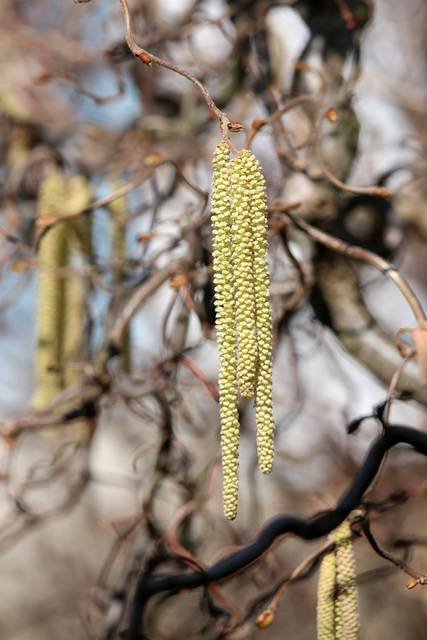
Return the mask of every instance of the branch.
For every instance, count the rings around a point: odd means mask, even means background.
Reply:
[[[362,526],[363,532],[371,546],[376,553],[396,566],[412,578],[407,584],[405,588],[410,589],[419,584],[423,585],[427,584],[427,575],[419,572],[415,570],[405,562],[396,556],[383,549],[374,538],[371,532],[368,520]]]
[[[363,188],[352,187],[344,183],[333,175],[329,169],[326,166],[317,149],[318,133],[322,122],[326,119],[331,122],[335,122],[338,116],[334,109],[328,108],[318,119],[315,123],[311,137],[311,146],[313,155],[326,178],[333,184],[343,190],[355,194],[369,194],[384,197],[390,197],[391,195],[390,191],[383,187],[378,186]]]
[[[312,239],[326,247],[353,259],[362,261],[370,264],[375,267],[388,278],[398,287],[410,306],[418,324],[423,324],[427,319],[424,311],[416,295],[410,285],[393,264],[387,261],[373,252],[354,245],[351,245],[325,232],[320,230],[297,217],[287,211],[284,211],[285,215],[292,221],[295,226],[309,235]],[[280,210],[280,206],[276,209],[273,202],[272,210]]]
[[[187,71],[164,60],[148,52],[136,44],[132,31],[131,19],[127,0],[120,0],[124,14],[126,34],[126,40],[130,50],[132,51],[133,55],[141,59],[141,61],[151,67],[153,62],[160,66],[175,72],[183,76],[192,82],[201,92],[209,108],[214,114],[219,121],[223,121],[226,116],[216,105],[205,87],[197,78]]]
[[[162,575],[150,576],[145,573],[141,575],[138,581],[130,615],[129,627],[124,635],[124,640],[137,640],[139,636],[144,610],[151,597],[162,592],[171,591],[176,593],[184,589],[194,589],[225,580],[249,566],[261,557],[278,537],[290,532],[304,540],[312,540],[325,536],[338,526],[349,514],[352,510],[361,504],[365,492],[374,480],[386,452],[392,447],[400,443],[405,443],[427,457],[427,434],[411,428],[402,426],[390,426],[373,444],[364,462],[355,477],[352,484],[334,509],[314,516],[306,520],[290,515],[281,515],[272,520],[251,543],[220,560],[205,571],[196,571],[174,575]]]

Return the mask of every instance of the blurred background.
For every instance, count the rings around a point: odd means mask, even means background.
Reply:
[[[126,625],[127,607],[138,572],[163,554],[188,552],[207,566],[237,545],[248,544],[267,520],[282,512],[304,517],[334,505],[353,477],[381,426],[371,417],[349,436],[347,426],[382,403],[402,358],[392,339],[398,329],[416,324],[411,308],[394,282],[371,263],[351,261],[294,225],[286,212],[331,236],[391,260],[427,309],[427,127],[427,5],[424,0],[239,0],[227,3],[220,0],[135,0],[129,4],[135,41],[150,53],[190,72],[204,84],[218,107],[245,129],[229,136],[236,150],[244,148],[248,133],[266,179],[269,204],[269,257],[274,350],[273,383],[277,452],[272,475],[263,477],[257,469],[252,401],[241,401],[241,478],[238,519],[229,524],[222,515],[217,388],[218,363],[213,302],[210,207],[213,150],[223,134],[199,90],[185,77],[155,64],[151,68],[132,56],[126,44],[123,12],[119,0],[3,0],[0,6],[0,435],[0,637],[9,640],[117,639]],[[197,592],[156,600],[149,610],[146,633],[153,638],[292,638],[306,640],[316,637],[317,570],[287,589],[273,625],[261,632],[254,622],[284,578],[320,544],[288,539],[252,567],[223,585],[215,597],[230,615],[213,615]],[[426,570],[426,463],[419,455],[400,446],[389,455],[369,498],[382,505],[370,513],[371,529],[380,543],[420,571]],[[405,591],[408,577],[375,553],[363,536],[355,541],[362,639],[424,639],[427,611],[423,587]],[[427,391],[414,359],[404,367],[396,388],[407,393],[391,403],[390,421],[426,430]],[[385,186],[393,196],[348,192],[328,179],[327,171],[353,187]],[[336,110],[336,123],[323,118],[326,108]],[[182,571],[184,565],[169,563],[161,570]],[[412,345],[408,331],[400,339]]]

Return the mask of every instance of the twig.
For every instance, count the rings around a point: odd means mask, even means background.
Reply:
[[[384,424],[388,424],[390,416],[391,406],[391,401],[396,390],[397,385],[401,374],[408,361],[414,356],[414,351],[412,350],[404,356],[402,360],[399,364],[394,373],[392,378],[387,392],[386,405],[387,406],[384,419]]]
[[[59,72],[53,72],[47,71],[42,73],[36,80],[36,84],[40,84],[52,79],[60,79],[74,86],[77,92],[88,97],[94,101],[95,103],[100,105],[115,101],[124,94],[124,82],[122,76],[120,67],[116,67],[115,71],[117,75],[118,89],[114,94],[102,97],[97,95],[82,85],[78,79],[67,73],[58,71]]]
[[[360,505],[364,494],[376,476],[382,460],[388,450],[399,443],[407,443],[427,457],[427,434],[411,428],[392,425],[374,443],[349,488],[334,509],[315,515],[307,520],[285,514],[277,517],[268,523],[255,539],[246,546],[226,556],[206,570],[170,575],[152,575],[144,573],[140,576],[135,592],[128,628],[124,635],[124,640],[137,640],[141,635],[141,624],[145,608],[151,598],[156,594],[171,590],[176,592],[186,589],[193,589],[225,580],[249,566],[263,555],[278,537],[291,532],[304,540],[312,540],[323,536],[331,532],[349,515],[352,510]]]
[[[374,538],[371,532],[368,521],[367,521],[362,524],[363,532],[374,551],[383,558],[394,564],[394,565],[413,578],[407,583],[406,588],[410,589],[418,584],[423,585],[427,584],[427,575],[419,572],[414,569],[401,559],[383,549]]]
[[[317,550],[310,554],[294,569],[290,575],[280,586],[266,610],[257,617],[256,626],[260,628],[265,628],[271,625],[273,621],[282,597],[291,583],[301,577],[311,565],[315,565],[325,554],[333,550],[335,543],[331,543],[330,540],[326,540]]]
[[[424,311],[416,295],[407,281],[394,266],[393,264],[387,261],[373,252],[347,243],[314,227],[303,220],[293,215],[288,211],[284,211],[285,215],[292,221],[295,226],[306,233],[315,241],[337,252],[356,260],[366,262],[374,266],[397,286],[407,301],[413,313],[418,324],[424,323],[427,319]],[[276,201],[272,206],[270,210],[275,211],[280,211],[281,205]]]
[[[89,213],[98,208],[104,207],[134,189],[152,176],[159,165],[157,163],[156,166],[150,167],[144,171],[142,175],[125,185],[114,191],[108,195],[96,200],[83,209],[71,213],[58,216],[45,215],[41,216],[37,219],[37,224],[41,229],[36,239],[35,246],[36,251],[40,242],[46,231],[55,225],[71,219],[77,218],[84,214]],[[166,162],[165,158],[160,164]]]
[[[201,92],[209,108],[214,114],[219,121],[222,121],[225,115],[216,105],[205,87],[197,78],[187,71],[148,52],[136,44],[132,31],[131,19],[127,0],[120,0],[124,14],[127,43],[134,56],[139,57],[146,65],[151,66],[153,62],[165,68],[175,72],[183,76],[192,82]]]
[[[314,126],[311,137],[311,144],[312,152],[320,168],[328,180],[337,187],[353,194],[370,194],[385,197],[390,197],[391,195],[390,191],[384,187],[378,186],[363,188],[352,187],[344,183],[333,175],[331,171],[326,166],[317,149],[318,137],[319,130],[322,123],[326,119],[332,122],[335,122],[337,118],[336,110],[328,108],[317,120]]]
[[[267,118],[259,118],[254,121],[251,128],[248,132],[244,148],[249,149],[253,139],[260,129],[265,126],[272,124],[279,119],[285,114],[298,106],[304,102],[311,102],[318,105],[322,104],[322,100],[309,94],[304,94],[295,98],[289,102],[283,107],[275,112]]]
[[[122,342],[124,333],[133,317],[143,304],[162,284],[182,267],[182,260],[172,262],[161,269],[156,273],[137,290],[130,299],[125,306],[111,333],[110,343],[113,349],[119,352],[122,347]]]

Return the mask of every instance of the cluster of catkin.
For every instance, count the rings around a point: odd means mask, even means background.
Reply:
[[[359,628],[357,592],[355,577],[355,565],[350,525],[346,519],[336,530],[330,534],[329,540],[336,543],[335,549],[324,558],[321,565],[318,590],[317,615],[317,640],[359,640]]]
[[[257,428],[257,443],[259,467],[264,474],[272,470],[274,428],[272,404],[272,360],[271,311],[269,299],[269,277],[267,259],[266,193],[265,184],[258,161],[247,149],[241,152],[230,162],[230,152],[225,141],[217,145],[214,157],[213,189],[212,194],[213,256],[216,320],[220,364],[219,379],[224,514],[229,519],[234,519],[237,511],[239,425],[238,402],[238,390],[244,398],[255,397],[255,408]]]

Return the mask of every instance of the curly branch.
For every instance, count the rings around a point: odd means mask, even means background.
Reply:
[[[129,48],[135,56],[139,58],[150,67],[154,63],[167,69],[175,72],[183,76],[192,82],[201,92],[209,108],[214,114],[219,121],[223,121],[225,115],[215,104],[206,88],[197,78],[187,71],[148,52],[136,44],[133,34],[129,9],[127,0],[120,0],[124,14],[126,34],[126,40]]]
[[[353,194],[370,194],[385,197],[390,197],[391,195],[390,191],[384,187],[378,186],[362,188],[352,187],[344,183],[333,175],[331,171],[326,166],[317,148],[318,135],[321,124],[326,119],[332,122],[336,121],[338,116],[334,109],[328,108],[318,119],[315,124],[311,136],[311,144],[312,152],[321,170],[327,179],[338,188]]]
[[[129,626],[124,635],[124,640],[136,640],[139,636],[144,610],[149,600],[156,594],[168,591],[177,592],[184,589],[194,589],[225,580],[244,569],[259,559],[270,547],[276,538],[290,532],[304,540],[312,540],[325,536],[338,526],[349,514],[352,510],[361,504],[364,494],[376,476],[385,455],[389,449],[400,443],[408,444],[421,454],[427,456],[427,434],[408,427],[395,425],[389,427],[376,441],[371,448],[348,490],[340,500],[335,509],[318,514],[306,520],[290,515],[280,515],[267,524],[253,541],[246,546],[220,560],[205,571],[196,571],[174,575],[162,575],[150,576],[145,573],[140,576],[132,605]]]

